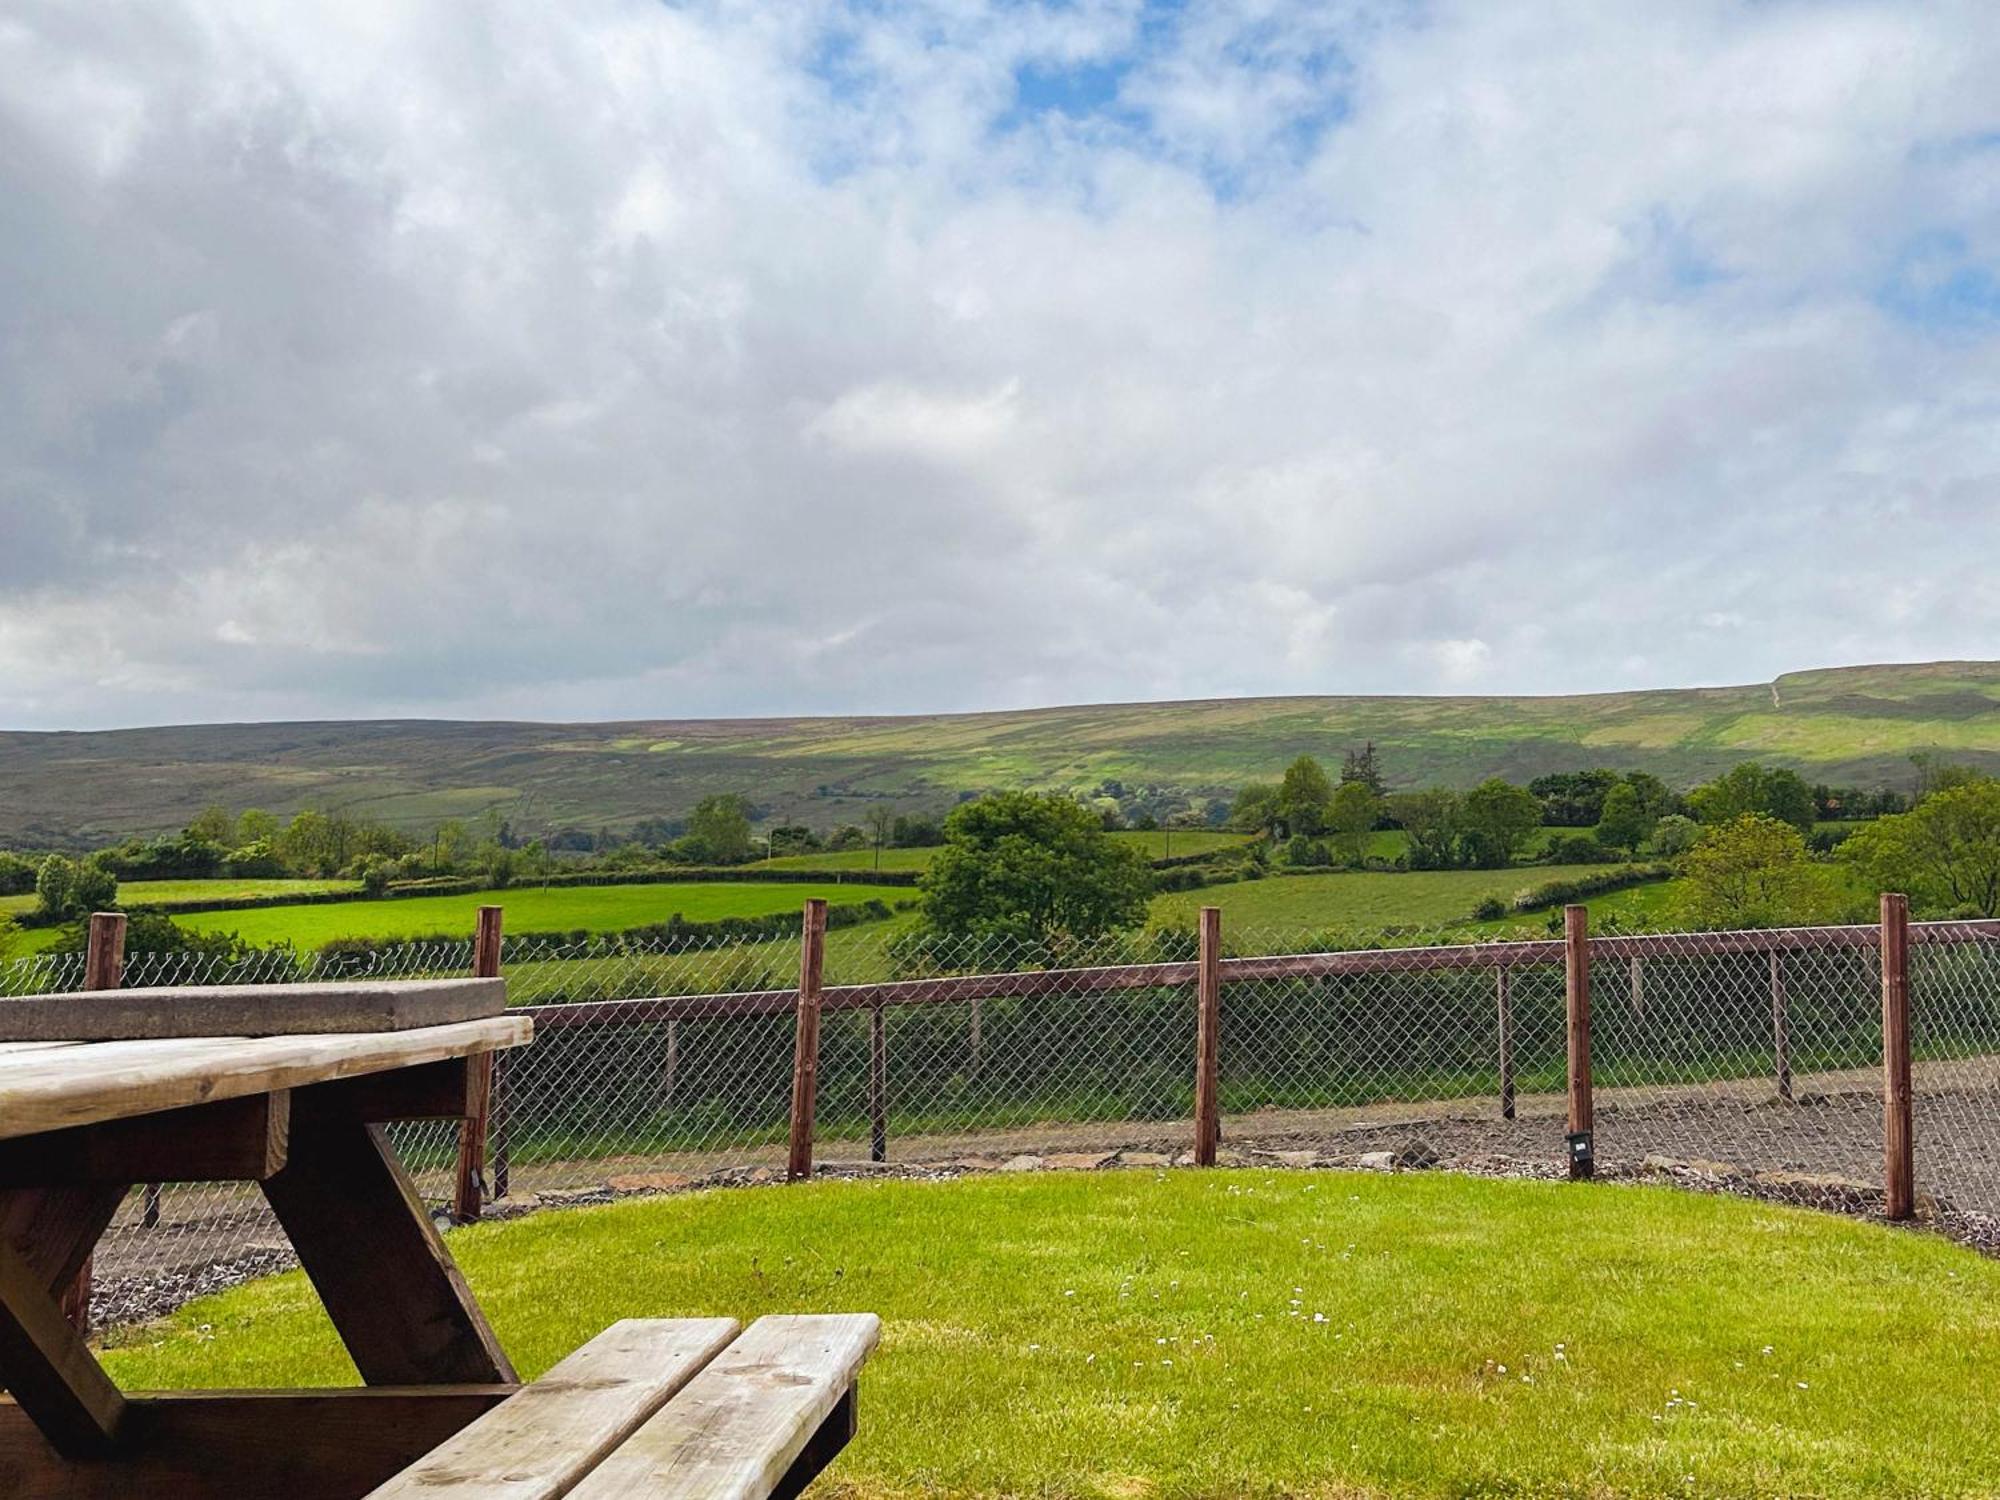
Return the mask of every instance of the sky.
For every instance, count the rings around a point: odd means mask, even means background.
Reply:
[[[660,3],[656,0],[343,0],[343,4],[0,0],[0,728],[384,716],[576,719],[945,711],[1248,694],[1569,692],[1753,681],[1812,666],[2000,655],[2000,10],[1987,3],[1301,3]]]

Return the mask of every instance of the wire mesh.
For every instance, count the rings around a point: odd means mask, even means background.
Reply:
[[[1817,1206],[1878,1209],[1883,1185],[1881,992],[1878,950],[1870,929],[1811,929],[1735,935],[1721,943],[1711,934],[1634,934],[1593,943],[1591,1052],[1598,1154],[1691,1176],[1711,1185]]]
[[[812,1141],[816,1162],[837,1171],[1184,1162],[1194,1140],[1198,963],[1192,932],[1156,931],[1088,943],[920,938],[905,924],[878,923],[826,934]],[[1370,935],[1225,930],[1220,966],[1218,1095],[1223,1159],[1319,1165],[1433,1165],[1543,1176],[1564,1171],[1567,1094],[1564,946],[1558,939],[1457,942],[1410,931]],[[1879,1208],[1883,1181],[1881,958],[1873,928],[1724,934],[1619,933],[1590,940],[1594,1148],[1602,1174],[1643,1174],[1847,1211]],[[578,937],[505,944],[510,1000],[535,1016],[536,1042],[497,1058],[484,1172],[488,1210],[502,1214],[643,1192],[782,1177],[790,1134],[801,950],[799,938]],[[2000,1213],[2000,943],[1995,923],[1940,923],[1913,929],[1911,992],[1918,1186],[1958,1212]],[[134,1190],[100,1257],[100,1316],[139,1316],[173,1297],[285,1261],[284,1239],[253,1187],[169,1184]],[[469,971],[470,941],[382,944],[312,955],[133,955],[124,977],[133,986],[433,977]],[[452,1198],[459,1128],[452,1122],[396,1127],[392,1137],[428,1201],[442,1213]],[[0,972],[9,996],[78,987],[79,954],[20,961]]]

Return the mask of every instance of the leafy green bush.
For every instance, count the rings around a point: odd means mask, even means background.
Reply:
[[[1517,913],[1533,912],[1549,907],[1575,903],[1589,897],[1671,878],[1674,873],[1673,867],[1665,864],[1629,864],[1587,875],[1549,881],[1516,893],[1510,908]]]

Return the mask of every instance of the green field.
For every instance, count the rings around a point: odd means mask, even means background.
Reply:
[[[633,885],[521,888],[454,896],[433,896],[183,914],[174,919],[189,930],[234,933],[259,947],[287,940],[304,950],[344,937],[390,938],[438,935],[471,935],[480,905],[502,905],[505,929],[517,932],[611,932],[666,921],[677,912],[691,922],[798,910],[805,899],[819,895],[835,905],[858,904],[875,897],[892,904],[915,894],[908,889],[855,882],[794,882],[761,884],[741,882],[691,882]]]
[[[1789,674],[1773,683],[1558,697],[1306,697],[1111,705],[913,717],[650,721],[602,724],[395,722],[197,726],[59,734],[0,734],[0,842],[26,844],[176,830],[211,802],[287,813],[319,805],[413,830],[493,812],[529,835],[552,827],[627,828],[639,818],[682,814],[711,792],[750,795],[773,822],[799,821],[824,831],[861,820],[874,808],[941,813],[963,793],[1013,787],[1091,793],[1109,778],[1203,798],[1227,795],[1248,780],[1275,778],[1293,757],[1308,752],[1337,767],[1343,751],[1373,739],[1392,786],[1469,785],[1495,773],[1520,782],[1546,772],[1601,766],[1650,771],[1683,788],[1750,758],[1789,765],[1820,781],[1911,784],[1910,752],[1924,749],[2000,770],[2000,662],[1857,667]]]
[[[885,1336],[864,1377],[859,1436],[815,1493],[869,1500],[917,1497],[1372,1497],[1961,1496],[1993,1494],[2000,1444],[1989,1397],[2000,1375],[2000,1265],[1930,1236],[1671,1188],[1474,1180],[1450,1175],[1179,1171],[1033,1175],[712,1191],[458,1230],[449,1241],[523,1374],[532,1377],[617,1318],[876,1310]],[[302,1277],[295,1272],[192,1304],[165,1323],[122,1333],[106,1364],[124,1388],[353,1384],[355,1374]]]
[[[1297,930],[1432,927],[1469,921],[1474,906],[1488,895],[1507,900],[1522,890],[1560,876],[1586,873],[1603,867],[1517,868],[1497,870],[1390,873],[1348,872],[1272,876],[1154,897],[1152,920],[1191,926],[1199,907],[1213,905],[1222,910],[1225,928]]]

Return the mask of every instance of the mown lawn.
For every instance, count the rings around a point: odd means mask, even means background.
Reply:
[[[856,882],[700,882],[512,889],[453,896],[434,896],[184,914],[174,920],[193,930],[233,932],[260,946],[288,939],[303,950],[343,937],[398,937],[472,933],[478,907],[495,903],[505,908],[504,928],[514,932],[611,932],[667,920],[677,911],[689,920],[713,920],[726,916],[756,916],[799,909],[806,898],[820,895],[834,904],[858,904],[874,897],[892,904],[915,895],[909,889]]]
[[[860,1437],[828,1477],[825,1493],[850,1496],[1929,1495],[1992,1494],[2000,1450],[1989,1394],[2000,1377],[2000,1267],[1937,1239],[1798,1211],[1654,1188],[1486,1181],[1449,1176],[1228,1171],[1054,1175],[722,1191],[560,1213],[454,1233],[452,1245],[523,1372],[533,1375],[617,1317],[870,1309],[884,1315],[885,1341],[864,1379]],[[126,1388],[336,1383],[354,1375],[304,1282],[292,1274],[196,1303],[165,1324],[127,1334],[107,1362]]]

